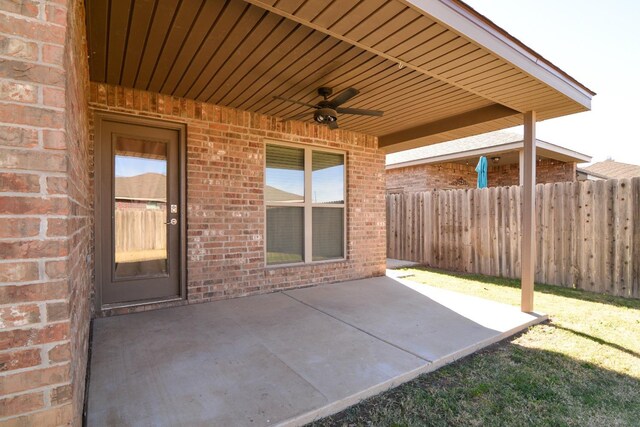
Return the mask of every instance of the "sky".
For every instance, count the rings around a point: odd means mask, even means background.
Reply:
[[[344,168],[342,165],[313,171],[312,178],[312,182],[313,202],[324,203],[342,200],[344,196]],[[267,167],[266,174],[266,184],[280,190],[299,195],[303,195],[304,191],[304,172],[299,170],[291,170]]]
[[[139,175],[146,173],[156,173],[166,175],[166,160],[159,160],[143,158],[131,156],[115,156],[115,175],[118,177],[129,177]]]
[[[593,99],[591,111],[539,122],[536,130],[538,139],[561,145],[593,157],[592,163],[610,158],[625,163],[640,164],[640,108],[640,0],[463,0],[468,4],[593,91],[597,94]],[[511,130],[522,133],[521,127]]]

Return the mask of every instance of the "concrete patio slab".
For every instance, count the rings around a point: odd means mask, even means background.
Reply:
[[[365,334],[337,319],[329,318],[318,310],[300,303],[284,294],[280,293],[247,298],[240,298],[221,305],[220,309],[256,338],[270,353],[275,355],[291,369],[301,376],[330,401],[335,400],[367,388],[423,365],[423,360]]]
[[[94,327],[87,422],[89,426],[107,426],[232,425],[236,426],[299,425],[334,412],[489,344],[544,318],[521,313],[515,308],[407,282],[383,277],[197,305],[187,306],[95,320]]]
[[[343,286],[334,285],[287,291],[286,294],[325,313],[408,352],[429,361],[434,361],[452,354],[459,350],[493,337],[527,321],[531,316],[520,312],[516,308],[452,292],[447,294],[439,293],[437,289],[399,279],[392,279],[387,276],[363,280],[353,281]],[[490,323],[494,328],[485,326],[490,318],[497,318],[498,322]],[[429,294],[440,296],[439,303],[430,298]],[[501,307],[497,315],[493,315],[497,307]],[[469,319],[470,314],[475,315],[475,319]],[[461,314],[458,309],[465,309]]]

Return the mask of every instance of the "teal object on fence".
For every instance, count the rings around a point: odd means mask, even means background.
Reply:
[[[477,184],[477,188],[486,188],[488,184],[488,180],[487,173],[488,163],[486,157],[481,156],[475,170],[478,174]]]

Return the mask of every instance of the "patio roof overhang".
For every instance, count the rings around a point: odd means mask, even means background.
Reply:
[[[524,112],[535,111],[538,121],[589,110],[594,93],[461,2],[454,0],[235,0],[145,1],[87,0],[87,15],[91,80],[104,82],[203,101],[287,119],[305,112],[305,107],[273,99],[274,94],[312,104],[318,101],[317,87],[333,86],[335,94],[349,87],[356,87],[361,93],[345,106],[384,110],[384,117],[340,116],[341,128],[378,136],[380,147],[389,153],[522,124]]]

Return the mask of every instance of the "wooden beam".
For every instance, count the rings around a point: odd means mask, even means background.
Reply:
[[[524,145],[523,178],[524,184],[523,188],[522,211],[521,264],[521,311],[526,312],[532,312],[534,308],[534,290],[535,268],[536,249],[535,240],[535,207],[536,165],[536,137],[535,133],[536,123],[536,114],[533,110],[524,114]]]
[[[410,128],[397,132],[392,133],[379,137],[378,146],[383,149],[386,153],[390,153],[423,146],[425,144],[420,139],[430,136],[502,118],[515,115],[520,113],[508,107],[498,104],[494,104],[489,106],[450,117]]]

